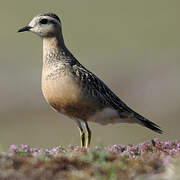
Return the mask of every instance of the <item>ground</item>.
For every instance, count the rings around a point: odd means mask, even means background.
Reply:
[[[137,145],[116,145],[105,147],[98,146],[91,149],[82,149],[77,146],[69,146],[65,148],[61,146],[52,148],[51,150],[46,149],[46,150],[36,148],[32,148],[27,145],[15,146],[17,145],[11,145],[8,151],[0,154],[0,179],[5,180],[52,180],[63,179],[67,180],[86,179],[101,179],[114,180],[118,179],[127,180],[138,180],[147,179],[152,180],[159,179],[180,179],[180,174],[178,171],[178,167],[180,167],[180,141],[161,141],[158,139],[153,139]]]

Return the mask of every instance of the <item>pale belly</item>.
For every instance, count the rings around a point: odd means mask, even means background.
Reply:
[[[81,120],[86,120],[95,113],[98,109],[98,102],[97,104],[93,101],[90,100],[80,88],[77,82],[70,77],[72,76],[64,76],[66,77],[56,79],[56,80],[42,78],[42,91],[45,98],[48,103],[57,111],[71,118],[73,118]]]
[[[69,77],[65,76],[65,77],[52,80],[53,79],[46,79],[42,78],[42,91],[44,96],[48,103],[56,103],[54,102],[65,104],[74,102],[78,101],[80,95],[80,91],[78,88],[77,84]]]
[[[87,97],[86,92],[83,92],[78,83],[70,76],[66,76],[60,77],[56,79],[47,79],[46,76],[42,76],[42,91],[45,98],[48,103],[57,111],[72,119],[77,119],[79,120],[95,122],[103,125],[110,124],[126,122],[129,123],[134,123],[134,120],[120,117],[119,113],[116,110],[109,106],[104,106],[91,97]]]
[[[99,111],[98,111],[88,118],[90,119],[86,120],[89,121],[101,124],[102,125],[114,124],[119,123],[137,123],[137,120],[133,118],[126,116],[121,116],[118,111],[114,109],[111,107],[106,107],[104,108]]]

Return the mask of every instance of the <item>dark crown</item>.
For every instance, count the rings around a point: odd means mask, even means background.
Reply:
[[[59,18],[56,14],[52,13],[45,13],[40,15],[44,16],[48,16],[53,18],[57,20],[61,23],[60,19]]]

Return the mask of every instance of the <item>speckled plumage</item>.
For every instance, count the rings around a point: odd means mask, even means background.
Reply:
[[[78,87],[80,91],[78,95],[80,99],[75,103],[71,102],[69,106],[70,99],[67,105],[67,107],[61,106],[62,102],[55,103],[51,102],[50,104],[56,109],[60,112],[64,113],[72,118],[78,118],[78,120],[91,121],[91,116],[98,112],[102,111],[106,108],[111,108],[116,110],[119,114],[119,118],[125,120],[120,120],[116,122],[110,118],[106,123],[100,122],[104,119],[98,121],[99,123],[104,124],[123,122],[127,122],[143,124],[150,123],[149,121],[138,114],[131,109],[114,94],[98,77],[81,65],[77,59],[72,55],[68,49],[64,46],[63,48],[59,48],[58,51],[56,50],[49,51],[44,58],[44,68],[49,69],[45,71],[50,73],[44,77],[47,79],[56,80],[59,78],[71,77],[74,84]],[[158,126],[151,123],[153,129],[158,131]],[[115,119],[119,119],[116,116]]]
[[[131,109],[112,92],[105,84],[105,83],[79,63],[79,62],[71,53],[66,47],[63,38],[62,32],[61,23],[54,24],[55,20],[51,25],[52,18],[54,18],[60,22],[60,19],[54,14],[50,13],[46,13],[38,16],[29,23],[36,27],[30,27],[32,32],[36,33],[43,38],[43,60],[42,83],[42,90],[46,100],[55,110],[75,120],[81,132],[82,147],[84,144],[84,133],[82,127],[82,123],[85,122],[85,127],[88,133],[88,147],[90,143],[90,130],[87,124],[88,121],[96,122],[104,125],[112,123],[128,122],[129,123],[137,123],[145,126],[159,133],[162,133],[159,126],[140,115]],[[40,23],[42,18],[43,15],[43,18],[47,18],[47,25],[42,24]],[[48,18],[50,19],[48,23]],[[20,32],[23,30],[21,28]],[[50,35],[47,33],[50,32]]]

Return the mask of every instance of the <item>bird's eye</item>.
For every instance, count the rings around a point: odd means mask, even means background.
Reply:
[[[48,20],[46,19],[41,19],[40,22],[42,24],[47,24]]]

